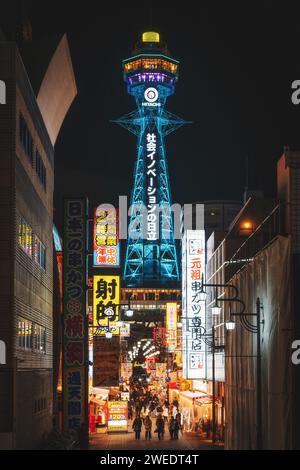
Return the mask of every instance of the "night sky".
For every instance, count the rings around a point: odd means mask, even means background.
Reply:
[[[150,23],[149,5],[152,5],[152,29],[160,32],[174,58],[180,61],[180,75],[175,94],[169,98],[166,109],[194,123],[178,130],[166,139],[173,202],[185,203],[207,199],[241,199],[245,184],[245,157],[249,159],[249,189],[264,189],[267,196],[275,196],[276,162],[286,144],[295,150],[300,150],[300,108],[291,103],[291,82],[300,78],[299,42],[300,38],[300,10],[296,2],[276,3],[272,1],[244,2],[197,2],[193,1],[177,2],[106,2],[94,1],[74,2],[62,1],[24,1],[25,9],[32,23],[34,40],[58,32],[67,32],[78,89],[78,94],[63,124],[55,149],[55,221],[61,227],[62,200],[65,195],[87,194],[91,206],[104,202],[117,203],[118,195],[130,195],[135,157],[135,137],[109,121],[134,110],[134,99],[128,95],[122,77],[121,60],[130,56],[134,44],[143,30],[149,29]],[[15,20],[16,2],[12,3],[1,15],[0,24],[5,31],[12,31]]]

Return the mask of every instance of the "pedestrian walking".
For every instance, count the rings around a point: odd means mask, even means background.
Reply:
[[[141,430],[142,426],[142,420],[138,414],[137,417],[134,419],[132,427],[135,432],[135,439],[138,440],[140,439]]]
[[[175,420],[173,416],[172,416],[169,421],[169,426],[168,424],[169,428],[170,438],[173,439],[174,437],[174,430]]]
[[[163,417],[160,415],[157,417],[156,424],[158,436],[158,439],[161,440],[164,436],[164,427],[165,425]]]
[[[149,415],[147,415],[144,421],[145,432],[145,436],[146,440],[151,439],[152,421]]]
[[[165,423],[166,422],[168,421],[169,413],[168,407],[166,405],[163,410],[163,415]]]
[[[179,429],[180,429],[180,425],[177,419],[175,419],[174,422],[174,430],[173,435],[174,439],[178,439]]]

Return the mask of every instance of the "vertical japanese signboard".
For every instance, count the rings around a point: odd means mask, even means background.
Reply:
[[[119,267],[120,263],[120,249],[118,225],[118,210],[111,206],[102,204],[95,209],[94,214],[93,248],[93,263],[95,267]]]
[[[153,131],[152,133],[146,133],[147,166],[147,240],[157,240],[158,236],[157,223],[157,202],[158,202],[156,193],[157,189],[157,184],[156,180],[157,176],[157,170],[156,166],[157,156],[156,154],[157,150],[157,139],[156,135]]]
[[[119,374],[120,352],[120,342],[118,337],[116,336],[108,340],[105,338],[96,336],[94,337],[93,360],[93,387],[104,387],[119,386]]]
[[[182,323],[183,369],[183,377],[187,379],[199,379],[206,378],[206,347],[204,335],[206,334],[206,321],[205,294],[201,293],[202,281],[202,277],[205,273],[205,230],[187,230],[184,235],[183,239],[182,256],[182,304],[183,308]]]
[[[93,325],[97,335],[105,335],[105,334],[109,328],[113,335],[120,335],[120,328],[115,325],[119,319],[120,286],[120,276],[114,275],[106,276],[108,275],[97,275],[93,277]]]
[[[87,416],[86,402],[87,372],[85,365],[87,361],[86,300],[86,234],[87,200],[82,198],[71,198],[65,200],[64,205],[63,255],[63,425],[64,431],[77,430],[86,422]]]
[[[175,350],[177,346],[177,303],[175,302],[168,302],[167,304],[166,315],[166,341],[167,347],[170,352]]]

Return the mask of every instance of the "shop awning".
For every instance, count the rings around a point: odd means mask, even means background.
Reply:
[[[99,395],[108,396],[109,392],[109,389],[97,387],[91,387],[89,391],[89,393],[95,395]]]
[[[207,398],[211,397],[205,393],[204,393],[197,391],[183,391],[182,393],[181,391],[181,396],[191,399],[198,399]]]

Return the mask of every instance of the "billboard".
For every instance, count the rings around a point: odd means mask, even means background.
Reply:
[[[119,319],[120,286],[120,276],[116,275],[95,275],[93,278],[93,326],[97,327],[93,332],[98,335],[105,335],[109,326],[109,328],[113,335],[120,335],[120,328],[115,325]]]
[[[87,354],[86,287],[86,235],[87,203],[86,199],[78,198],[69,198],[64,201],[63,255],[63,353],[62,357],[63,371],[63,431],[76,430],[87,420],[86,398],[87,376],[85,365],[88,359]]]
[[[118,217],[118,211],[110,205],[101,204],[94,211],[94,219],[93,242],[93,265],[96,267],[120,267],[120,245],[119,240]]]
[[[183,377],[187,379],[199,379],[206,378],[206,345],[204,336],[206,333],[206,317],[205,294],[201,292],[202,284],[202,278],[205,274],[205,230],[186,230],[183,238],[182,249],[182,308],[183,312],[182,319],[182,337],[183,359]]]
[[[175,350],[177,346],[177,303],[175,302],[169,302],[167,303],[166,314],[166,343],[167,347],[170,352]]]
[[[109,340],[105,338],[96,336],[94,337],[93,360],[93,387],[104,387],[119,386],[119,371],[120,349],[120,344],[119,337],[115,336]]]
[[[110,432],[123,431],[127,432],[128,428],[128,405],[127,401],[108,401],[108,424],[107,431]]]

